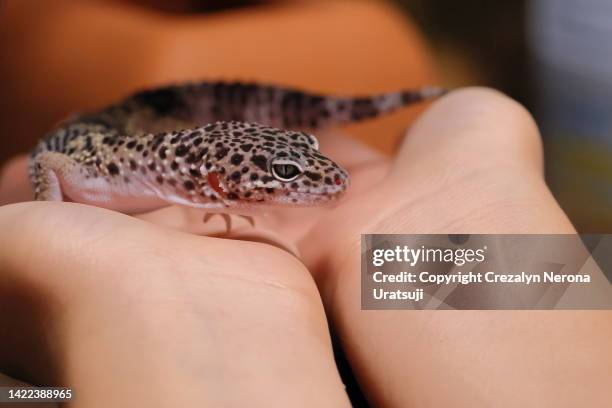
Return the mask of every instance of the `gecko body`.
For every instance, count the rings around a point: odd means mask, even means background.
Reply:
[[[60,200],[81,202],[128,213],[139,212],[173,204],[180,204],[215,211],[224,211],[262,205],[318,205],[331,202],[342,196],[349,184],[349,174],[340,166],[319,152],[319,145],[315,136],[297,129],[315,129],[374,117],[414,102],[441,94],[440,90],[431,88],[359,98],[325,96],[305,93],[295,90],[255,84],[204,82],[169,86],[137,93],[98,112],[74,115],[44,137],[30,155],[30,176],[37,200]]]

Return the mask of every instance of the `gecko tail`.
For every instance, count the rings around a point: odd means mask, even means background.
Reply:
[[[384,93],[376,95],[363,97],[326,97],[326,104],[327,114],[322,115],[322,120],[317,121],[317,126],[330,126],[346,124],[365,120],[385,115],[412,104],[436,98],[441,96],[449,91],[441,87],[427,86],[421,88]]]
[[[416,90],[408,90],[400,92],[401,96],[402,105],[406,105],[426,100],[440,97],[448,93],[448,89],[440,87],[431,86],[427,86]]]
[[[383,115],[412,104],[441,96],[448,91],[440,87],[428,86],[412,89],[358,96],[313,93],[295,88],[261,84],[253,82],[209,82],[205,82],[171,85],[137,93],[123,103],[130,109],[119,108],[118,112],[148,109],[154,111],[154,117],[164,118],[171,117],[176,118],[180,121],[189,121],[198,126],[219,121],[240,121],[253,122],[281,128],[313,130],[361,121]],[[122,115],[113,113],[112,117]]]

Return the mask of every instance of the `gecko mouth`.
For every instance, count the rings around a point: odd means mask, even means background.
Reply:
[[[343,197],[349,186],[350,182],[348,178],[341,178],[337,176],[323,184],[295,190],[289,189],[282,190],[272,196],[269,201],[275,204],[290,206],[320,206],[333,205]]]
[[[266,198],[260,196],[255,199],[253,195],[250,199],[243,200],[221,199],[226,208],[238,208],[256,206],[267,207],[265,206],[300,207],[309,207],[313,206],[322,207],[331,207],[335,206],[344,194],[344,190],[335,194],[321,193],[297,192],[293,192],[271,195]]]
[[[288,194],[274,196],[270,201],[273,204],[289,206],[312,206],[333,205],[344,195],[344,190],[333,193],[323,193],[301,192],[291,192]]]

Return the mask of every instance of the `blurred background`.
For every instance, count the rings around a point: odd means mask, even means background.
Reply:
[[[443,81],[451,87],[473,84],[483,84],[500,89],[527,107],[536,118],[544,139],[547,181],[557,199],[580,232],[612,232],[612,2],[597,0],[516,0],[491,2],[475,0],[452,2],[441,0],[400,0],[403,10],[416,21],[432,44]]]
[[[0,5],[0,164],[16,154],[26,152],[43,133],[71,111],[93,109],[115,100],[138,88],[187,79],[251,79],[331,93],[358,94],[438,83],[451,87],[482,85],[496,87],[522,103],[534,114],[544,136],[547,180],[559,202],[580,232],[612,232],[612,2],[597,0],[518,0],[504,1],[464,0],[457,3],[445,0],[231,1],[188,0],[55,0],[51,2],[28,0],[3,0]],[[386,118],[346,128],[347,133],[391,155],[403,130],[425,107],[412,107]]]

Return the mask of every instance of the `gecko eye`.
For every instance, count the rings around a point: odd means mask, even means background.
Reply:
[[[286,182],[291,181],[295,179],[302,174],[303,170],[298,164],[292,161],[284,159],[277,159],[271,162],[271,172],[274,177],[280,181]]]

